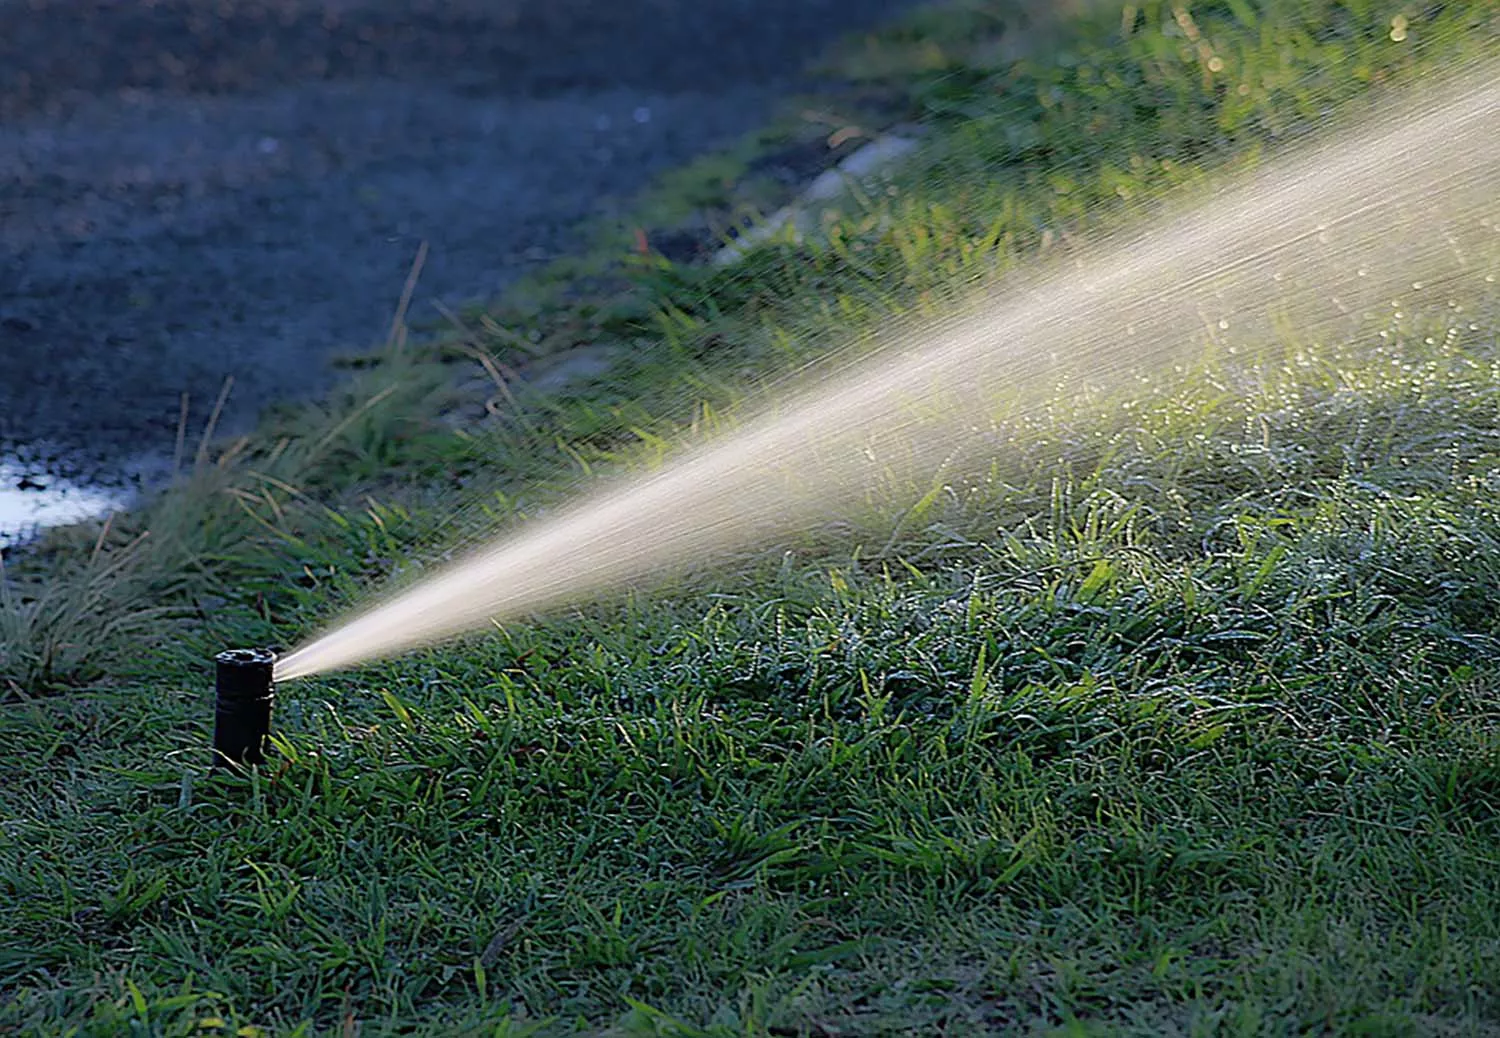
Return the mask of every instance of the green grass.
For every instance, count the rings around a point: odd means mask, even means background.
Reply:
[[[1500,26],[1490,5],[1236,1],[1192,6],[1193,43],[1167,5],[1100,6],[1059,25],[1032,57],[997,58],[1002,7],[975,3],[848,46],[834,60],[896,119],[922,119],[930,148],[884,195],[854,196],[815,242],[771,244],[730,272],[681,267],[599,245],[585,295],[558,270],[549,295],[499,301],[467,344],[503,366],[582,341],[612,344],[622,358],[609,381],[552,398],[501,398],[491,421],[438,421],[461,352],[382,360],[319,411],[288,411],[243,445],[216,449],[176,497],[105,531],[63,532],[7,575],[0,715],[0,1030],[48,1034],[451,1034],[1492,1033],[1500,1029],[1500,359],[1493,296],[1469,310],[1383,316],[1350,342],[1301,339],[1295,329],[1253,364],[1215,364],[1109,396],[1062,401],[1015,417],[1010,443],[943,489],[789,541],[784,552],[707,564],[687,579],[279,692],[274,761],[245,786],[205,778],[209,654],[229,644],[289,644],[336,617],[372,584],[568,498],[587,474],[651,466],[668,447],[730,424],[748,394],[895,314],[919,312],[955,283],[1004,271],[1147,212],[1163,198],[1260,163],[1335,107],[1351,115],[1430,73],[1492,52]]]

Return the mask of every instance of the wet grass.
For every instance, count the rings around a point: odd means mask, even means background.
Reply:
[[[376,364],[323,414],[288,413],[228,458],[204,455],[199,478],[156,512],[59,538],[10,576],[0,734],[0,1028],[39,1033],[848,1034],[920,1033],[1489,1033],[1500,1026],[1500,756],[1495,739],[1500,657],[1500,365],[1492,297],[1440,312],[1381,315],[1349,342],[1286,338],[1261,356],[1016,415],[1006,445],[981,466],[785,544],[784,553],[722,561],[678,582],[351,673],[281,688],[273,762],[248,785],[204,778],[210,654],[225,645],[288,643],[315,629],[388,574],[414,574],[448,547],[563,501],[591,473],[653,465],[670,445],[728,424],[745,392],[952,282],[1016,265],[1145,210],[1164,194],[1254,164],[1331,108],[1491,48],[1497,27],[1485,4],[1431,5],[1425,12],[1352,2],[1195,5],[1188,24],[1165,5],[1081,15],[1044,54],[1002,60],[975,27],[986,7],[858,44],[841,58],[927,122],[929,157],[881,193],[854,196],[820,240],[770,245],[732,271],[689,269],[649,256],[619,261],[617,295],[498,305],[449,359],[479,351],[499,374],[491,419],[438,421],[440,363]],[[609,380],[549,397],[530,396],[503,371],[576,336],[620,350]]]

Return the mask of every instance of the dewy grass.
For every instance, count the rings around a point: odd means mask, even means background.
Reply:
[[[422,1019],[434,1033],[548,1016],[555,1033],[583,1021],[650,1033],[648,1006],[711,1032],[967,1030],[1097,1019],[1128,1031],[1465,1026],[1492,1014],[1496,795],[1492,725],[1500,521],[1492,491],[1497,424],[1494,335],[1427,346],[1419,329],[1393,327],[1391,346],[1301,353],[1218,387],[1144,393],[1124,427],[1101,438],[1088,407],[1036,420],[1029,459],[929,513],[885,563],[790,564],[694,593],[513,629],[457,652],[407,659],[357,682],[283,688],[279,761],[243,803],[199,787],[193,760],[206,699],[183,664],[159,663],[153,693],[79,694],[8,713],[4,783],[13,792],[4,875],[13,908],[5,969],[15,1022],[88,1021],[101,1034],[144,1016],[165,1025],[215,1017],[285,1028],[309,1018],[336,1029],[347,1012],[369,1029]]]
[[[1007,454],[846,529],[824,528],[658,592],[493,631],[459,646],[281,690],[273,764],[232,797],[203,784],[212,650],[296,638],[396,568],[420,572],[437,545],[556,506],[582,468],[648,466],[673,441],[717,424],[747,379],[805,362],[833,324],[857,328],[976,268],[1024,262],[1167,185],[1207,178],[1379,81],[1388,90],[1494,44],[1493,8],[1479,4],[1410,9],[1313,3],[1192,7],[1193,41],[1172,8],[1141,4],[1124,36],[1119,8],[1079,21],[1049,60],[949,67],[914,85],[942,165],[832,220],[827,242],[765,249],[739,274],[652,269],[637,310],[602,330],[632,346],[617,381],[456,435],[413,428],[399,394],[306,431],[353,483],[390,471],[379,500],[326,508],[285,489],[317,485],[284,449],[272,471],[158,518],[184,524],[172,628],[129,632],[107,682],[53,674],[67,694],[9,701],[0,712],[0,1028],[40,1034],[425,1033],[831,1034],[964,1033],[1486,1033],[1500,1012],[1495,695],[1500,678],[1500,354],[1493,301],[1379,315],[1357,335],[1335,340],[1284,329],[1282,349],[1250,365],[1231,358],[1107,397],[1063,399],[1016,418]],[[1238,81],[1203,76],[1214,55],[1232,72],[1253,67],[1257,112],[1226,128]],[[1067,160],[1067,192],[1049,179],[1049,157]],[[396,484],[427,488],[392,504]]]

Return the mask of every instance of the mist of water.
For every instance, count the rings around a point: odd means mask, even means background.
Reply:
[[[1110,382],[1130,370],[1182,360],[1214,341],[1269,341],[1282,320],[1303,334],[1426,291],[1448,292],[1478,273],[1474,258],[1493,249],[1500,216],[1500,70],[1488,68],[1467,77],[1465,89],[1429,95],[1230,186],[1152,228],[1113,241],[995,297],[955,305],[954,315],[922,327],[911,326],[869,363],[791,398],[724,439],[685,453],[655,473],[601,490],[556,515],[519,530],[345,622],[281,659],[277,680],[307,676],[397,653],[497,620],[510,619],[641,582],[683,563],[759,544],[849,508],[875,482],[904,474],[928,477],[944,460],[983,440],[996,395],[1012,398]]]

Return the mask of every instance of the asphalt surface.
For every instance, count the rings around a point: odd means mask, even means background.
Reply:
[[[190,395],[192,428],[200,428],[227,375],[235,380],[222,428],[243,428],[269,402],[327,388],[330,356],[371,345],[382,336],[419,242],[431,245],[418,298],[467,299],[491,294],[533,265],[567,249],[580,221],[667,169],[757,126],[811,58],[834,39],[912,6],[913,0],[226,0],[0,0],[0,474],[73,469],[92,481],[145,473],[173,450],[182,392]]]

